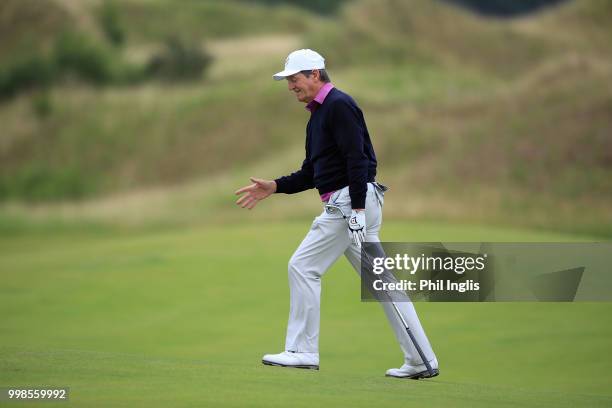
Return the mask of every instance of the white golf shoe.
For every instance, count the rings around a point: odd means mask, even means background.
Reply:
[[[285,351],[278,354],[267,354],[262,357],[262,364],[267,365],[289,367],[319,370],[319,353],[304,353]]]
[[[439,371],[437,359],[434,359],[430,364],[433,371],[433,375],[429,373],[424,363],[416,366],[405,364],[398,368],[393,368],[386,371],[386,376],[391,377],[413,379],[431,378],[439,375]]]

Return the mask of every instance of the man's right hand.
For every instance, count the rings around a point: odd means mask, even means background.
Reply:
[[[252,209],[256,206],[258,202],[266,198],[275,192],[277,187],[275,181],[259,179],[251,177],[250,179],[253,184],[243,187],[236,191],[235,194],[241,196],[235,203],[243,208]]]

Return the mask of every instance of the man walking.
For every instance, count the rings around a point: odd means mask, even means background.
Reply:
[[[252,184],[237,190],[236,194],[242,196],[236,201],[241,207],[251,209],[260,201],[275,193],[293,194],[317,187],[323,203],[330,205],[314,221],[310,230],[289,261],[290,311],[284,352],[264,355],[263,364],[278,366],[319,369],[319,341],[321,277],[343,253],[360,274],[361,242],[379,242],[378,234],[382,223],[382,209],[385,187],[375,182],[377,161],[362,111],[350,96],[333,86],[325,69],[324,58],[313,50],[303,49],[292,52],[287,58],[284,70],[272,76],[276,80],[286,79],[289,89],[311,114],[307,125],[306,156],[300,169],[290,175],[271,180],[251,178]],[[405,356],[404,364],[400,368],[387,370],[387,376],[405,378],[426,378],[431,376],[407,333],[399,316],[390,303],[381,303]],[[438,363],[411,302],[401,302],[397,306],[437,376]],[[351,214],[347,223],[342,214]],[[329,208],[340,208],[336,212]]]

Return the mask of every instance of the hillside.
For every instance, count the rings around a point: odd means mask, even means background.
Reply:
[[[376,117],[371,122],[386,168],[383,172],[389,181],[411,191],[403,197],[409,202],[391,210],[394,214],[420,216],[429,213],[453,219],[485,220],[501,214],[505,222],[535,225],[553,225],[575,228],[584,223],[604,234],[612,232],[612,209],[606,204],[612,197],[612,88],[601,85],[611,83],[612,54],[603,42],[612,30],[604,21],[612,15],[609,4],[600,1],[568,2],[546,12],[510,21],[484,20],[464,11],[427,1],[397,2],[363,1],[346,8],[341,17],[346,31],[330,26],[324,35],[313,37],[319,47],[329,41],[334,47],[331,52],[349,65],[361,61],[394,60],[401,55],[401,73],[385,76],[393,79],[384,90],[387,106],[369,103],[375,99],[358,85],[353,90]],[[347,41],[355,35],[360,38],[354,60],[344,56]],[[379,73],[380,62],[369,64],[371,71]],[[380,87],[383,82],[374,80],[372,87]],[[426,95],[418,95],[421,89],[429,89]],[[404,98],[395,98],[398,88]]]
[[[309,38],[318,48],[329,49],[330,58],[338,65],[361,64],[377,61],[406,64],[420,64],[427,62],[457,70],[473,69],[484,75],[500,77],[509,81],[553,58],[568,53],[595,54],[610,59],[610,52],[605,42],[612,31],[608,23],[612,13],[608,2],[597,0],[569,1],[545,11],[517,19],[507,20],[488,19],[480,17],[467,10],[439,1],[417,0],[404,1],[388,0],[364,0],[347,4],[340,16],[340,24],[330,23],[323,30],[311,34]]]
[[[0,106],[0,120],[4,126],[0,139],[0,197],[10,201],[2,208],[6,217],[81,219],[179,223],[199,221],[203,211],[215,210],[218,220],[244,219],[230,209],[231,191],[251,174],[272,177],[294,170],[302,156],[305,114],[280,84],[269,80],[288,52],[305,44],[326,54],[333,82],[354,95],[364,109],[381,164],[381,177],[394,187],[387,211],[390,216],[497,222],[611,234],[612,214],[609,205],[612,175],[612,121],[611,56],[606,44],[612,10],[604,0],[569,2],[532,16],[509,21],[487,20],[445,3],[415,0],[409,2],[361,0],[347,3],[336,18],[322,18],[297,9],[226,2],[186,2],[180,11],[172,12],[169,1],[131,1],[120,2],[120,15],[128,35],[122,53],[137,61],[150,54],[164,37],[172,33],[198,39],[216,57],[204,80],[183,84],[157,82],[99,88],[76,83],[60,85],[43,94],[32,91]],[[309,195],[267,204],[272,212],[258,217],[293,217],[309,214],[317,207]],[[26,205],[22,201],[63,201],[69,197],[87,200],[73,203]],[[71,3],[58,1],[54,19],[68,18],[59,5]],[[49,114],[37,114],[41,98],[49,107]],[[96,39],[99,34],[84,23],[82,29]],[[84,8],[95,14],[97,1]]]
[[[46,2],[44,9],[39,6],[40,2],[36,0],[5,0],[0,6],[0,44],[0,61],[6,62],[34,49],[47,49],[50,44],[47,40],[61,31],[63,27],[75,24],[74,20],[66,9],[62,8],[57,2]],[[33,25],[38,29],[32,30]]]
[[[0,59],[7,59],[38,48],[47,48],[58,34],[66,30],[74,30],[86,35],[93,36],[102,41],[104,36],[101,24],[101,11],[104,5],[111,7],[116,14],[129,44],[134,45],[163,42],[169,35],[202,40],[240,35],[249,35],[283,33],[302,33],[310,28],[311,18],[304,18],[304,14],[290,7],[277,7],[273,9],[236,0],[223,1],[207,0],[190,0],[182,1],[179,6],[171,0],[154,0],[148,1],[130,0],[126,1],[104,0],[4,0],[0,6]]]
[[[154,184],[172,183],[236,167],[227,157],[233,155],[238,159],[268,151],[270,145],[281,149],[288,140],[282,137],[287,131],[287,122],[272,121],[261,115],[257,106],[263,103],[288,118],[297,115],[288,108],[281,93],[273,92],[268,81],[262,81],[276,65],[275,57],[292,49],[298,41],[294,33],[303,29],[310,20],[298,17],[297,11],[285,8],[268,9],[262,6],[248,6],[238,2],[188,1],[174,13],[171,1],[140,2],[120,2],[119,15],[127,33],[127,42],[119,52],[109,51],[114,58],[124,54],[127,60],[141,63],[162,47],[165,39],[175,35],[203,45],[215,55],[216,60],[204,80],[186,83],[151,81],[130,86],[95,86],[70,80],[45,90],[34,90],[0,105],[0,119],[4,126],[0,139],[0,199],[13,198],[37,201],[76,198]],[[48,12],[42,12],[35,2],[12,1],[2,4],[5,28],[15,27],[15,35],[8,35],[4,50],[7,61],[28,53],[47,52],[54,40],[66,30],[76,31],[102,50],[110,47],[99,32],[99,28],[79,21],[95,22],[101,1],[78,2],[47,0]],[[250,44],[236,46],[222,37],[249,29],[267,34],[250,36]],[[251,85],[259,100],[241,97],[242,91]],[[36,47],[23,47],[24,41],[33,41]],[[32,25],[41,25],[43,30],[26,30]],[[261,79],[253,83],[252,75]]]

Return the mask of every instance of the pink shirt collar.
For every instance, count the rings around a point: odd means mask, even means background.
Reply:
[[[330,91],[334,88],[333,84],[328,82],[323,85],[315,97],[314,100],[308,103],[305,108],[312,113],[316,109],[317,105],[322,105]]]

